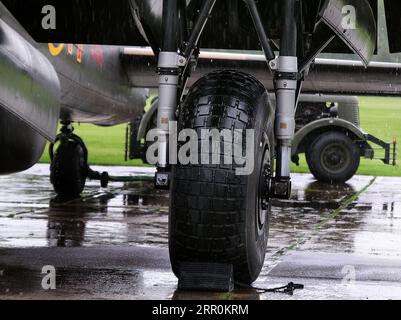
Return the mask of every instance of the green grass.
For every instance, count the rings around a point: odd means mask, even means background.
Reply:
[[[89,150],[89,160],[91,164],[98,165],[142,165],[142,161],[137,160],[126,163],[124,160],[125,136],[125,125],[118,126],[110,128],[102,128],[91,125],[84,124],[80,125],[75,125],[75,133],[82,137],[87,145]],[[396,136],[401,144],[401,99],[395,98],[367,97],[361,97],[360,100],[361,125],[364,131],[376,136],[382,140],[390,142]],[[364,175],[383,176],[401,176],[401,170],[397,165],[396,167],[383,165],[382,161],[362,159],[358,174]],[[293,166],[293,171],[299,173],[309,173],[304,157],[301,157],[301,164],[299,167]],[[47,151],[40,161],[43,163],[48,163],[49,159]],[[398,146],[397,154],[401,154],[400,146]]]
[[[124,161],[125,147],[125,137],[126,125],[122,125],[113,127],[98,127],[94,125],[86,124],[74,124],[74,133],[78,135],[83,139],[89,150],[89,162],[93,165],[109,165],[113,166],[128,165],[136,166],[139,165],[143,165],[142,161],[137,160],[126,162]],[[40,162],[43,163],[49,163],[50,159],[49,158],[48,152],[45,152]]]

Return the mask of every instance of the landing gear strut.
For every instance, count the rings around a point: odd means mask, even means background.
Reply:
[[[79,196],[84,190],[87,179],[96,180],[100,180],[103,188],[107,187],[109,178],[107,172],[101,173],[91,170],[88,164],[88,151],[86,146],[82,139],[73,133],[74,130],[70,122],[62,122],[61,132],[56,138],[56,142],[50,145],[49,151],[51,162],[50,171],[51,169],[50,179],[56,193],[60,196],[69,198]],[[57,150],[54,149],[57,144]]]
[[[284,0],[282,7],[282,31],[280,43],[280,52],[278,58],[274,54],[255,0],[245,0],[270,69],[274,74],[274,81],[277,101],[275,118],[276,154],[277,163],[275,177],[270,181],[271,187],[268,194],[274,198],[289,199],[291,191],[291,182],[290,171],[292,142],[295,134],[295,113],[303,79],[302,74],[305,68],[299,69],[298,64],[298,29],[296,12],[297,0]],[[199,54],[198,43],[204,28],[217,0],[208,0],[204,2],[190,36],[180,45],[176,38],[178,25],[187,29],[185,21],[181,21],[185,15],[181,14],[182,6],[178,6],[179,0],[164,0],[163,5],[163,42],[161,51],[157,53],[158,58],[159,90],[159,104],[157,120],[157,127],[160,132],[159,151],[158,171],[155,182],[156,188],[165,189],[171,186],[171,164],[177,159],[169,159],[169,131],[169,123],[177,119],[177,108],[182,102],[182,98],[190,73],[192,62],[197,61]]]
[[[275,60],[270,62],[271,69],[275,71],[275,78],[276,98],[277,104],[275,130],[277,142],[277,158],[276,175],[273,180],[271,193],[274,198],[285,199],[289,199],[291,192],[291,181],[290,174],[291,152],[292,143],[295,133],[295,114],[297,102],[301,87],[301,80],[299,80],[297,50],[297,30],[295,10],[296,1],[292,0],[284,0],[282,6],[282,23],[283,25],[280,44],[280,56]]]
[[[245,0],[270,69],[275,75],[277,109],[270,105],[265,88],[250,75],[231,71],[223,71],[209,74],[198,81],[183,99],[192,64],[199,56],[198,41],[217,0],[205,0],[188,39],[178,39],[178,35],[185,34],[187,30],[185,14],[182,10],[182,0],[163,0],[163,43],[158,53],[159,99],[157,126],[159,131],[158,166],[155,183],[158,188],[171,188],[171,200],[169,230],[170,257],[174,273],[180,278],[185,263],[220,263],[233,266],[235,280],[245,283],[252,283],[258,276],[263,266],[267,242],[271,198],[289,198],[291,189],[290,168],[292,142],[295,130],[295,110],[301,86],[301,77],[298,71],[297,42],[298,27],[296,13],[297,0],[283,0],[281,48],[279,58],[275,57],[255,0]],[[188,129],[231,130],[247,127],[255,132],[254,172],[250,176],[236,177],[235,166],[223,167],[205,164],[197,165],[177,163],[177,159],[168,159],[169,155],[175,157],[176,152],[169,149],[169,123],[176,120],[178,115],[178,130]],[[276,153],[277,162],[275,178],[271,170]],[[274,144],[274,133],[278,142]],[[237,109],[244,104],[247,108]],[[247,119],[244,123],[239,119]]]

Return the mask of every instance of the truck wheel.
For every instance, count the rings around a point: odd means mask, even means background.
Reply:
[[[353,177],[356,173],[360,164],[360,153],[358,147],[354,142],[354,141],[344,134],[339,132],[331,132],[329,133],[325,133],[317,137],[309,146],[306,153],[306,158],[310,171],[318,181],[334,183],[344,183]]]
[[[198,81],[192,88],[180,109],[178,129],[194,129],[199,133],[202,129],[213,130],[253,129],[255,133],[254,150],[254,170],[250,175],[244,176],[235,175],[238,167],[233,159],[233,165],[185,165],[179,164],[173,168],[173,174],[170,211],[169,234],[170,257],[173,270],[178,278],[180,274],[180,263],[185,262],[196,262],[233,264],[235,281],[250,284],[256,280],[263,266],[268,237],[270,208],[269,189],[273,159],[273,134],[274,110],[270,103],[266,90],[260,82],[248,75],[232,71],[220,71],[208,75]],[[201,154],[201,148],[199,148],[199,159]],[[246,141],[243,137],[243,148]],[[211,158],[211,151],[207,156]]]

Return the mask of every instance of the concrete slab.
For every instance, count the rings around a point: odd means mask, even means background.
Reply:
[[[401,299],[401,191],[401,178],[356,177],[344,185],[321,184],[314,181],[310,175],[294,175],[294,193],[290,201],[275,201],[272,212],[269,245],[264,268],[260,277],[254,286],[265,288],[280,286],[291,281],[305,284],[305,290],[296,292],[294,296],[278,294],[266,294],[254,289],[240,290],[229,296],[211,293],[176,293],[177,281],[170,269],[168,254],[168,209],[169,197],[167,193],[154,190],[151,183],[111,183],[107,190],[100,189],[98,183],[90,182],[82,198],[63,203],[56,199],[48,179],[48,165],[39,165],[26,172],[0,178],[0,299],[228,299]],[[57,290],[44,291],[41,284],[44,275],[41,272],[44,265],[54,265],[57,271]],[[112,167],[96,169],[108,170],[115,175],[138,174],[150,175],[154,169]]]

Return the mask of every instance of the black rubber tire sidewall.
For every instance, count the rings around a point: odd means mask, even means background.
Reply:
[[[51,181],[54,187],[55,192],[60,196],[65,197],[74,197],[78,196],[83,192],[86,183],[87,167],[83,149],[77,142],[70,140],[64,140],[59,146],[56,152],[53,160],[51,164]]]
[[[228,250],[221,255],[213,253],[215,248],[210,248],[211,252],[196,252],[196,241],[203,242],[202,236],[189,244],[195,248],[189,248],[184,255],[179,248],[176,240],[177,234],[184,232],[186,230],[178,230],[176,226],[176,205],[175,200],[180,200],[174,192],[184,192],[182,187],[178,186],[183,181],[177,182],[176,178],[183,169],[179,166],[173,167],[173,173],[169,228],[170,258],[174,272],[179,278],[181,262],[205,262],[228,263],[233,264],[236,281],[250,284],[257,279],[263,266],[266,251],[270,211],[266,218],[265,229],[261,236],[257,233],[255,216],[256,196],[258,189],[260,166],[263,159],[265,148],[269,150],[271,163],[273,166],[273,120],[274,112],[268,101],[268,93],[263,89],[263,94],[259,94],[253,101],[254,112],[251,129],[255,129],[255,168],[251,175],[239,178],[245,186],[244,203],[240,203],[242,216],[237,219],[244,219],[244,229],[238,231],[238,237],[242,237],[242,248],[220,247],[216,249]],[[205,88],[206,95],[210,95],[209,85],[216,86],[216,79],[212,73],[210,81],[206,78],[200,80],[195,86],[200,86]],[[235,89],[230,87],[229,92],[218,89],[214,90],[216,95],[225,96],[235,96]],[[240,73],[235,73],[235,77],[251,77]],[[197,100],[191,96],[191,90],[186,101]],[[191,186],[191,179],[188,177],[187,185]],[[252,95],[252,89],[249,89],[247,93]],[[196,229],[196,224],[190,226]],[[191,234],[186,234],[189,240]],[[189,208],[187,215],[191,215]],[[180,235],[181,239],[186,235]],[[230,250],[231,254],[226,253]],[[252,78],[252,81],[258,81]]]
[[[352,178],[356,173],[360,164],[360,153],[357,145],[352,139],[342,132],[328,132],[317,136],[307,149],[306,158],[310,171],[318,181],[333,183],[344,183]],[[342,171],[334,174],[325,169],[321,162],[322,152],[331,144],[340,144],[347,152],[349,159],[349,165],[345,167]]]

